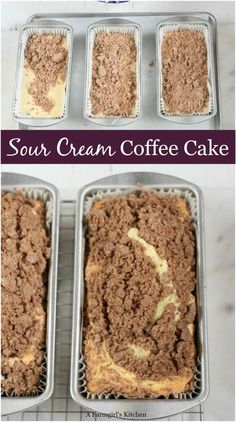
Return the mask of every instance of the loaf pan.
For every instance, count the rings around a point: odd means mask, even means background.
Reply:
[[[157,82],[158,93],[157,110],[158,116],[173,122],[183,124],[188,123],[192,124],[201,122],[209,119],[215,116],[217,112],[216,90],[215,77],[215,71],[212,40],[212,29],[210,23],[190,15],[186,15],[184,16],[177,16],[162,22],[157,25],[156,36],[156,42]],[[205,37],[207,52],[208,74],[208,91],[209,95],[208,110],[200,113],[186,114],[177,114],[166,112],[164,101],[162,94],[162,63],[161,46],[165,32],[170,32],[179,29],[190,29],[202,32]]]
[[[84,95],[84,117],[98,124],[110,126],[119,126],[134,122],[141,117],[141,105],[142,101],[141,96],[141,60],[142,50],[141,29],[140,25],[124,19],[105,19],[89,26],[87,33],[87,37],[86,44],[87,42],[86,59],[86,73]],[[118,32],[130,34],[134,36],[137,50],[136,59],[136,85],[137,95],[135,107],[133,115],[128,117],[118,116],[97,116],[92,114],[92,107],[90,99],[90,94],[92,79],[93,51],[95,35],[99,32]]]
[[[48,282],[47,305],[46,347],[45,360],[43,364],[43,370],[38,391],[33,396],[22,396],[18,397],[13,393],[10,397],[2,390],[2,414],[4,415],[25,410],[30,407],[38,405],[50,398],[53,392],[54,384],[54,370],[55,348],[56,318],[56,305],[57,283],[58,249],[59,217],[59,196],[58,191],[54,186],[43,181],[32,177],[19,174],[9,173],[2,173],[2,192],[13,192],[20,189],[26,197],[37,199],[43,199],[46,204],[46,223],[50,238],[51,256],[49,261]]]
[[[154,173],[127,173],[106,177],[88,185],[81,189],[78,195],[76,211],[75,262],[73,312],[72,343],[71,378],[71,394],[76,403],[97,412],[107,414],[121,411],[124,419],[135,419],[136,416],[131,413],[135,410],[145,415],[141,418],[147,420],[161,418],[186,411],[204,401],[208,393],[208,359],[206,313],[206,288],[205,284],[204,245],[203,202],[202,193],[198,187],[184,180],[171,176]],[[84,222],[84,217],[92,203],[94,199],[136,192],[138,183],[164,194],[170,192],[185,196],[188,202],[194,201],[194,206],[190,205],[192,217],[196,232],[197,268],[197,284],[196,288],[197,304],[197,320],[196,324],[197,342],[197,352],[198,356],[196,364],[195,389],[194,393],[184,393],[175,398],[139,399],[126,399],[107,394],[91,394],[86,391],[86,381],[84,372],[85,366],[82,353],[84,290],[85,239],[86,230]]]
[[[73,32],[71,27],[65,23],[54,20],[40,20],[40,21],[24,25],[21,30],[19,40],[17,62],[14,91],[12,109],[12,117],[18,122],[24,125],[35,127],[43,127],[53,125],[65,120],[68,116],[69,97],[70,87],[71,72],[72,56]],[[45,34],[48,33],[52,33],[57,35],[61,35],[66,37],[68,53],[67,64],[67,72],[65,82],[65,93],[63,110],[61,116],[57,117],[34,117],[21,115],[20,110],[20,97],[21,93],[24,68],[24,54],[28,38],[35,34]]]

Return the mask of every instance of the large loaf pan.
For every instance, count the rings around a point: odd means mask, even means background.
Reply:
[[[59,196],[58,191],[54,186],[43,181],[35,178],[19,174],[9,173],[2,173],[2,192],[13,192],[19,188],[27,197],[31,197],[35,199],[45,199],[46,205],[46,223],[50,238],[51,254],[49,262],[48,282],[47,305],[46,351],[45,360],[43,367],[44,371],[40,384],[39,391],[33,396],[16,397],[15,395],[7,396],[3,391],[2,404],[2,414],[5,415],[16,412],[22,411],[33,406],[38,405],[50,398],[53,392],[54,384],[54,370],[55,348],[56,318],[56,305],[57,283],[58,251],[59,215]]]
[[[71,395],[78,404],[98,412],[108,414],[121,413],[124,419],[135,419],[134,409],[138,412],[143,414],[142,418],[147,420],[161,418],[185,411],[190,408],[199,404],[207,397],[208,389],[207,329],[206,324],[206,288],[205,284],[204,249],[203,196],[198,187],[184,180],[170,176],[156,173],[134,172],[121,174],[107,177],[90,184],[81,189],[78,195],[76,215],[75,260],[74,287],[72,342],[71,378]],[[192,217],[196,232],[197,268],[197,286],[196,290],[197,302],[197,322],[196,337],[198,358],[196,366],[195,391],[191,393],[184,393],[173,398],[143,399],[126,399],[107,394],[96,395],[87,392],[84,371],[85,365],[83,361],[82,348],[84,289],[85,239],[86,228],[84,221],[84,217],[95,199],[134,192],[138,190],[138,183],[165,194],[169,192],[180,195],[185,197],[189,203]]]

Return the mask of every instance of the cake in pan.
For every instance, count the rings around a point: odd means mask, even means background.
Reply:
[[[50,256],[50,242],[46,232],[45,203],[40,200],[27,199],[18,191],[14,193],[2,193],[2,286],[1,290],[2,308],[2,391],[8,395],[29,395],[37,392],[39,385],[45,353],[46,331],[47,268],[47,264]]]
[[[101,31],[96,33],[94,41],[92,56],[92,77],[90,93],[90,98],[92,110],[92,115],[98,117],[107,117],[111,116],[124,117],[129,117],[134,115],[137,96],[137,83],[136,74],[137,50],[134,35],[120,32],[111,32]]]
[[[188,206],[184,198],[172,195],[162,195],[153,191],[143,190],[134,194],[96,201],[87,215],[87,231],[85,281],[86,292],[85,299],[84,333],[83,350],[86,367],[87,390],[92,393],[109,393],[122,395],[127,398],[152,398],[191,391],[195,372],[196,354],[194,335],[196,309],[195,288],[196,280],[195,233]]]
[[[61,117],[63,113],[65,101],[66,78],[68,53],[66,37],[56,34],[37,34],[31,35],[28,39],[24,53],[24,63],[19,111],[21,116],[36,118],[41,118],[45,117],[52,118]]]
[[[207,47],[204,32],[191,29],[179,29],[168,32],[164,32],[161,48],[162,80],[162,94],[164,105],[164,112],[168,114],[192,115],[200,113],[208,114],[209,110],[208,73],[208,66]]]

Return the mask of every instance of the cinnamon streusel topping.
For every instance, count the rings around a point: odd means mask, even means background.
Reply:
[[[200,31],[187,29],[179,29],[174,31],[165,33],[161,46],[162,66],[162,90],[164,102],[164,108],[165,112],[177,114],[191,114],[208,111],[208,106],[209,96],[207,83],[208,79],[207,48],[204,33]]]
[[[45,228],[45,204],[40,200],[26,199],[19,191],[14,194],[6,193],[2,194],[2,319],[2,389],[9,394],[13,392],[17,395],[31,394],[37,390],[41,374],[45,350],[46,330],[47,267],[50,254],[49,240]]]
[[[92,105],[92,114],[102,116],[131,116],[134,111],[137,94],[136,68],[137,52],[134,36],[118,32],[98,32],[95,37],[93,50],[92,77],[92,84],[90,92],[90,98]]]
[[[60,35],[48,34],[34,34],[28,39],[25,51],[26,65],[34,72],[35,78],[29,87],[28,92],[34,99],[36,105],[40,106],[45,111],[50,112],[55,104],[54,99],[49,97],[49,90],[58,83],[64,82],[65,81],[67,66],[67,59],[68,53],[66,49],[63,45],[64,37]]]
[[[156,381],[186,375],[186,367],[193,377],[195,366],[195,343],[193,334],[196,309],[194,294],[196,279],[195,237],[194,229],[185,200],[174,196],[163,196],[150,191],[143,191],[136,195],[121,196],[96,202],[87,216],[87,261],[85,273],[86,285],[86,307],[84,352],[87,365],[86,376],[88,387],[96,375],[90,362],[91,354],[108,356],[119,372],[120,367],[133,374],[141,381]],[[110,392],[101,375],[99,392]],[[144,390],[131,392],[141,398],[145,395]],[[120,388],[114,392],[128,394]],[[95,350],[91,352],[91,341]],[[189,383],[185,390],[192,388]]]

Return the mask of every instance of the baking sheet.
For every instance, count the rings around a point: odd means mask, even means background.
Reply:
[[[206,310],[205,287],[204,250],[203,227],[203,200],[202,195],[198,187],[184,180],[169,176],[156,173],[144,173],[125,173],[108,177],[97,181],[81,189],[78,196],[77,205],[77,213],[75,247],[75,255],[77,258],[75,262],[74,289],[72,340],[71,383],[71,394],[74,400],[79,404],[87,407],[98,412],[107,413],[114,411],[121,411],[126,412],[130,411],[134,408],[147,414],[144,419],[154,419],[168,416],[177,413],[182,412],[189,408],[202,402],[206,397],[208,393],[208,368],[207,345]],[[84,281],[84,253],[85,249],[84,226],[84,219],[85,205],[88,197],[99,196],[99,191],[102,196],[104,194],[100,192],[109,191],[113,194],[118,188],[120,191],[130,189],[137,190],[137,184],[143,184],[144,186],[153,189],[162,190],[176,189],[182,192],[190,191],[192,195],[196,197],[196,208],[191,209],[196,226],[197,270],[197,274],[198,282],[196,287],[197,303],[198,304],[197,323],[198,332],[197,337],[198,352],[200,355],[200,362],[198,362],[198,369],[201,373],[201,382],[196,381],[197,389],[197,394],[192,397],[186,395],[181,398],[161,399],[136,400],[132,399],[118,400],[114,398],[105,398],[103,394],[98,400],[90,400],[99,397],[86,397],[86,392],[84,389],[83,358],[81,354],[83,307]]]
[[[106,130],[110,128],[106,126],[101,126],[87,120],[83,116],[83,100],[84,86],[86,47],[86,32],[89,26],[100,19],[111,18],[121,18],[130,20],[141,25],[143,37],[142,50],[142,118],[124,127],[126,130],[147,129],[217,129],[221,128],[221,117],[219,100],[218,77],[218,61],[217,50],[216,23],[211,14],[205,13],[191,13],[191,16],[204,20],[212,25],[213,47],[216,73],[217,105],[217,113],[215,117],[206,121],[193,125],[168,122],[164,119],[157,116],[156,61],[156,25],[162,21],[179,15],[176,13],[131,13],[98,13],[94,12],[93,14],[76,13],[54,14],[38,14],[28,18],[31,22],[40,19],[59,19],[72,26],[74,35],[71,87],[69,110],[69,118],[64,122],[60,123],[53,128],[60,129],[77,129]]]

